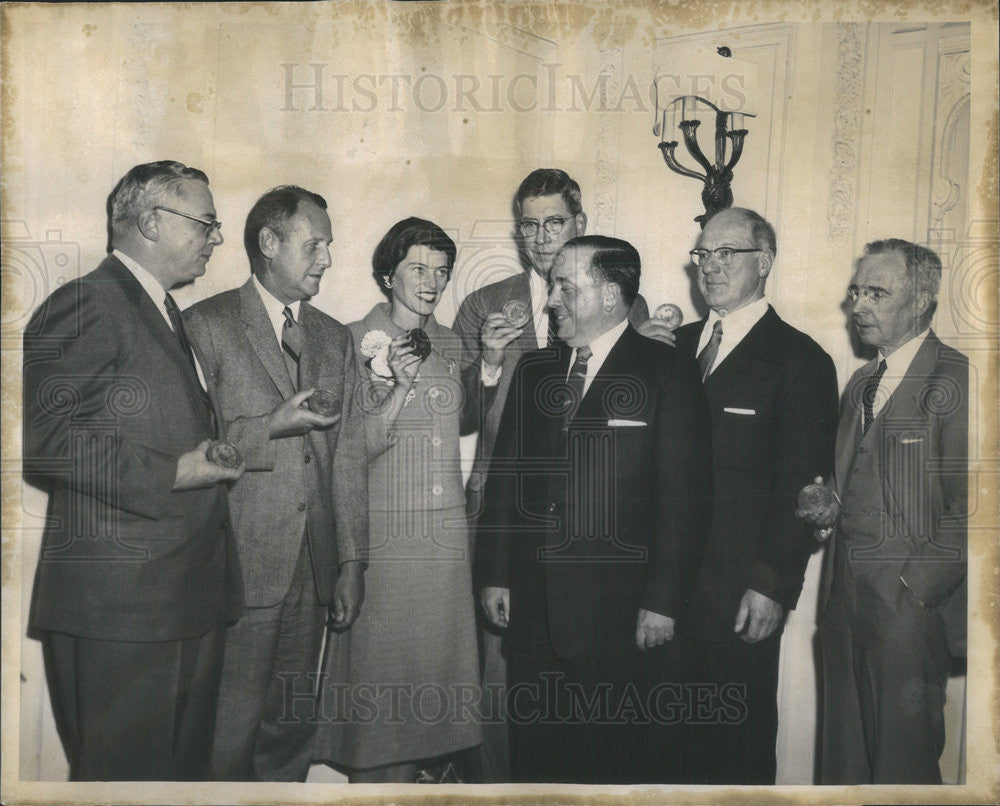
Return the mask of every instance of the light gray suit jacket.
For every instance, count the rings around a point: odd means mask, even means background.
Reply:
[[[330,429],[271,441],[268,432],[267,415],[294,391],[275,332],[251,279],[240,288],[221,293],[197,304],[185,312],[187,327],[204,371],[215,386],[223,414],[225,438],[239,447],[248,470],[232,487],[230,505],[243,570],[247,605],[259,607],[277,603],[288,590],[307,524],[309,545],[320,602],[330,603],[341,563],[365,559],[368,543],[367,459],[364,422],[356,397],[357,375],[352,337],[345,326],[303,301],[299,318],[306,337],[300,363],[302,387],[330,390],[341,404],[341,420]]]

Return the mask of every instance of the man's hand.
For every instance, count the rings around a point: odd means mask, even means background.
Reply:
[[[820,511],[797,509],[794,514],[797,519],[803,520],[815,526],[814,537],[817,541],[823,542],[829,539],[833,533],[835,525],[839,517],[840,511],[839,499],[834,492],[832,503]],[[818,476],[814,480],[814,484],[824,484],[823,478]]]
[[[195,450],[184,454],[179,457],[175,479],[172,490],[179,491],[208,487],[218,482],[223,481],[235,480],[241,476],[245,469],[244,462],[235,468],[228,468],[222,467],[208,460],[206,452],[211,443],[208,439],[197,445]]]
[[[338,631],[347,630],[353,623],[359,614],[364,597],[364,577],[361,561],[348,561],[341,566],[339,575],[335,584],[334,599],[329,608],[328,626]]]
[[[636,327],[637,332],[645,336],[665,343],[671,346],[675,346],[676,338],[674,331],[668,328],[664,320],[652,317]]]
[[[647,610],[640,609],[638,614],[636,630],[636,645],[641,650],[655,647],[672,640],[674,636],[675,624],[675,619]]]
[[[780,624],[784,612],[782,605],[751,589],[747,589],[743,595],[734,626],[734,632],[742,633],[741,638],[744,642],[755,643],[768,638]]]
[[[342,414],[338,413],[332,416],[322,416],[301,405],[315,392],[314,388],[300,391],[278,405],[268,416],[269,437],[275,439],[303,435],[314,429],[322,430],[330,427],[339,421]]]
[[[480,602],[484,612],[491,623],[500,628],[507,628],[510,611],[509,604],[509,588],[497,587],[484,587],[480,595]]]
[[[483,350],[483,360],[491,367],[498,368],[502,366],[505,356],[505,348],[523,332],[523,327],[519,328],[511,327],[503,313],[494,312],[488,315],[481,330],[480,337]]]

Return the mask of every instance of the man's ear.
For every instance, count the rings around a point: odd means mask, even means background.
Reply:
[[[159,237],[159,233],[158,229],[159,221],[156,210],[150,209],[139,213],[137,220],[137,226],[140,232],[147,240],[154,241],[158,241]]]
[[[586,234],[587,217],[585,213],[581,211],[581,212],[575,215],[574,218],[576,222],[578,233],[578,237]]]
[[[258,234],[258,246],[262,254],[268,258],[273,258],[278,249],[279,237],[274,231],[267,227],[262,227]]]
[[[918,318],[924,315],[929,308],[931,300],[930,298],[930,294],[926,292],[919,292],[914,296],[915,311]]]
[[[774,253],[767,249],[766,249],[758,254],[758,273],[760,277],[765,278],[769,275],[774,259]]]
[[[621,288],[619,284],[611,282],[606,282],[604,289],[603,302],[605,310],[610,313],[616,307],[623,297]]]

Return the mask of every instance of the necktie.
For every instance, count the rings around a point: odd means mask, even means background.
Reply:
[[[718,352],[723,333],[722,320],[718,319],[714,324],[711,337],[697,357],[697,359],[701,367],[703,382],[707,379],[715,362]]]
[[[175,335],[183,352],[187,358],[195,375],[197,391],[205,405],[211,420],[213,435],[218,435],[215,412],[210,399],[199,378],[193,350],[187,337],[180,311],[169,292],[165,298],[165,306]]]
[[[592,354],[591,350],[588,346],[578,347],[576,358],[570,370],[567,380],[567,384],[569,391],[569,407],[565,416],[566,427],[575,414],[582,399],[586,377],[588,361]]]
[[[296,390],[299,386],[299,362],[303,346],[303,333],[302,326],[296,322],[290,308],[286,306],[283,310],[285,320],[282,330],[282,344],[283,354],[290,377]]]
[[[182,350],[189,362],[196,375],[197,375],[196,367],[193,352],[185,331],[182,318],[179,310],[171,295],[168,293],[165,298],[165,305],[172,328]]]
[[[874,404],[876,395],[881,379],[887,368],[886,360],[882,359],[879,364],[876,370],[869,378],[865,386],[863,393],[863,433],[867,434],[874,420]]]

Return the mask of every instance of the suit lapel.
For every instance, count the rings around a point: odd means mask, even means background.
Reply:
[[[292,382],[267,312],[251,278],[240,289],[241,316],[249,343],[283,398],[286,399],[294,393]]]
[[[205,401],[202,386],[190,361],[184,353],[176,336],[152,300],[132,273],[115,256],[110,256],[101,263],[101,268],[108,272],[119,286],[130,303],[134,305],[137,311],[137,318],[155,339],[181,372],[185,379],[188,393],[198,411],[203,410]]]
[[[926,406],[921,404],[921,400],[928,392],[928,379],[934,374],[941,344],[932,330],[919,348],[905,374],[887,402],[884,410],[885,418],[893,420],[903,420],[911,422],[922,422],[927,420]]]

